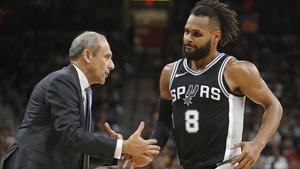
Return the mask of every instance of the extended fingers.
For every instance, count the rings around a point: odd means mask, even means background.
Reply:
[[[147,150],[160,150],[160,147],[156,145],[148,145],[147,148]]]
[[[242,160],[245,158],[246,154],[244,153],[242,153],[242,154],[237,157],[237,158],[233,160],[232,164],[234,168],[234,169],[238,169],[239,166]]]
[[[243,160],[241,163],[237,163],[237,165],[233,168],[236,169],[250,169],[253,163],[252,162],[247,160]]]
[[[254,164],[254,160],[249,156],[245,153],[244,153],[235,160],[233,162],[234,169],[248,169]]]
[[[146,148],[145,152],[143,153],[145,154],[147,154],[156,155],[160,153],[159,149],[160,151],[160,147],[156,145],[148,145]]]
[[[242,167],[241,165],[241,169],[250,169],[253,164],[251,161],[247,161]]]
[[[156,144],[157,142],[157,140],[155,139],[149,139],[145,141],[148,143],[146,144]]]
[[[153,155],[157,155],[161,152],[158,150],[147,150],[146,149],[145,154]]]
[[[246,157],[242,159],[242,160],[238,162],[238,165],[237,163],[235,168],[240,169],[244,169],[244,167],[246,164],[248,162]]]
[[[141,122],[138,128],[134,133],[134,135],[140,136],[145,126],[145,123],[143,122]]]
[[[156,155],[160,153],[159,149],[160,151],[160,147],[156,145],[150,144],[151,145],[146,145],[145,150],[141,153],[146,154]]]

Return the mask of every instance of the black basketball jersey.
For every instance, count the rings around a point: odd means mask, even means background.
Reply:
[[[230,150],[230,145],[241,142],[242,137],[245,96],[237,96],[231,93],[228,86],[223,77],[224,68],[230,57],[223,53],[219,53],[203,70],[195,71],[188,67],[187,59],[181,59],[176,62],[171,75],[169,89],[172,96],[173,118],[173,135],[176,143],[178,155],[181,166],[185,169],[198,169],[203,168],[208,169],[215,164],[231,158],[240,153],[240,150]]]

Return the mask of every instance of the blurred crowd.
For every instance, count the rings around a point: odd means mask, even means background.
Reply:
[[[40,0],[32,0],[27,3],[14,0],[0,2],[0,75],[1,79],[0,88],[0,158],[14,138],[15,130],[18,126],[26,108],[27,101],[34,86],[47,74],[68,64],[68,50],[72,40],[75,36],[84,30],[94,30],[106,35],[111,46],[116,69],[112,74],[107,84],[100,86],[93,86],[94,93],[93,108],[95,123],[95,132],[103,135],[103,124],[106,120],[112,125],[113,129],[121,133],[126,137],[134,130],[140,120],[146,121],[146,128],[142,136],[149,138],[157,115],[156,109],[158,97],[158,83],[160,72],[164,65],[181,57],[183,29],[189,11],[196,1],[190,2],[180,0],[174,1],[172,9],[169,9],[172,17],[159,52],[146,49],[136,51],[133,42],[133,28],[120,29],[123,4],[116,1],[108,3],[93,0],[84,2],[79,0],[75,1],[70,7],[67,2]],[[220,50],[232,55],[240,59],[251,61],[258,67],[262,77],[272,91],[280,100],[284,109],[284,115],[279,129],[263,151],[254,169],[300,169],[300,163],[300,65],[300,50],[298,46],[300,33],[299,15],[300,2],[289,0],[278,0],[270,1],[248,0],[239,1],[229,0],[227,3],[239,13],[241,32],[236,42]],[[243,140],[249,140],[253,139],[259,127],[263,113],[263,109],[247,99],[245,114]],[[176,154],[176,146],[171,139],[156,160],[147,169],[178,169],[179,165]],[[72,11],[80,11],[78,15],[72,16],[70,12],[63,11],[67,5]],[[17,3],[23,3],[24,8],[19,7]],[[49,9],[51,13],[47,16]],[[87,2],[93,3],[88,5]]]

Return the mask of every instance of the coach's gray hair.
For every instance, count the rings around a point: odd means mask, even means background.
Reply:
[[[106,39],[105,36],[102,35],[96,32],[90,31],[86,31],[81,34],[74,39],[69,50],[69,58],[72,60],[77,60],[80,56],[84,49],[90,49],[94,55],[98,52],[101,46],[100,47],[99,40],[102,39]]]

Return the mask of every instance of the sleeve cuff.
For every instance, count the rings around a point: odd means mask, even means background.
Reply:
[[[115,151],[114,156],[115,159],[120,159],[121,158],[122,150],[123,140],[122,139],[118,139],[117,142]]]

